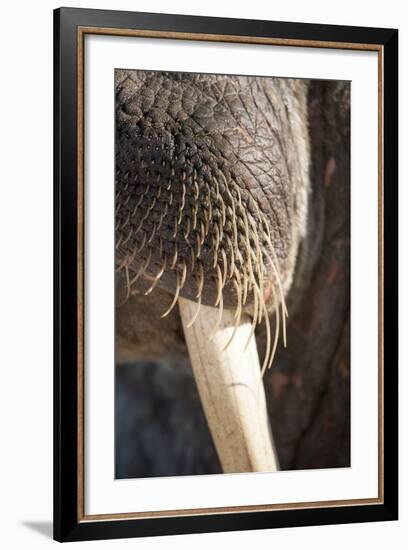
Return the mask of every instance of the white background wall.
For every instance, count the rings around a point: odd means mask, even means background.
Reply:
[[[0,399],[0,477],[0,545],[5,548],[46,548],[51,546],[52,492],[52,9],[59,6],[57,2],[43,0],[39,2],[10,2],[2,4],[0,112],[1,148],[0,176],[1,188],[0,211],[2,263],[0,273],[1,370]],[[369,544],[370,550],[382,549],[389,546],[398,550],[407,547],[408,527],[408,505],[406,465],[408,461],[407,416],[407,338],[408,306],[406,285],[400,285],[400,321],[401,355],[400,359],[401,507],[399,522],[340,526],[327,526],[273,530],[86,543],[87,548],[136,546],[143,549],[228,547],[285,548],[341,549]],[[338,3],[321,0],[286,0],[280,3],[259,0],[226,2],[203,0],[194,4],[191,0],[89,1],[85,2],[64,3],[80,7],[162,12],[351,25],[397,27],[400,31],[400,98],[408,98],[407,46],[408,21],[402,0],[370,1],[342,0]],[[402,206],[408,207],[407,185],[400,185],[400,265],[400,281],[408,280],[407,234],[408,218]],[[400,182],[407,182],[408,172],[404,153],[408,149],[407,106],[400,101]],[[85,543],[77,543],[76,548],[85,547]]]

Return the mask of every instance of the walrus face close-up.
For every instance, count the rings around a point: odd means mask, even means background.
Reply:
[[[350,460],[349,369],[349,263],[350,87],[348,82],[308,80],[292,78],[180,73],[115,69],[115,189],[116,382],[117,477],[167,475],[217,472],[220,468],[205,423],[202,406],[224,471],[247,471],[245,463],[229,462],[234,444],[224,452],[223,434],[219,435],[220,414],[215,421],[213,395],[203,397],[206,386],[217,385],[215,362],[222,370],[230,362],[224,352],[245,325],[252,330],[236,353],[244,353],[254,334],[262,366],[255,360],[254,380],[261,373],[265,390],[266,432],[270,422],[281,469],[347,466]],[[221,403],[235,391],[231,404],[232,417],[241,415],[236,404],[245,388],[258,398],[243,405],[244,415],[249,415],[247,406],[258,408],[259,385],[230,379],[218,398]],[[160,460],[163,437],[171,437],[174,454],[164,465]],[[227,326],[229,336],[213,357],[210,341]],[[208,368],[202,389],[193,359]],[[185,448],[196,449],[197,457],[186,459]],[[245,447],[250,439],[237,423]],[[131,425],[129,407],[137,417]],[[194,386],[192,371],[200,393],[200,399]],[[200,346],[204,339],[209,346],[203,351]],[[191,432],[183,431],[187,418]],[[195,325],[195,337],[188,332]],[[152,406],[157,414],[152,421]]]
[[[129,294],[135,288],[150,292],[157,286],[170,293],[176,302],[178,296],[200,301],[207,305],[241,309],[261,317],[277,308],[291,284],[299,242],[304,235],[306,218],[309,154],[305,113],[307,86],[302,80],[117,70],[116,75],[116,221],[117,269],[124,274],[123,281]]]

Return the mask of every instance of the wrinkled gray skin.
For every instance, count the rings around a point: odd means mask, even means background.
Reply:
[[[279,348],[273,367],[265,376],[267,400],[281,466],[285,469],[349,466],[349,85],[345,83],[246,77],[160,73],[116,70],[116,151],[117,227],[126,226],[126,231],[117,230],[116,239],[127,243],[116,252],[117,267],[139,245],[138,236],[133,236],[141,218],[131,218],[141,188],[155,189],[171,176],[175,199],[169,210],[168,221],[154,237],[156,253],[160,242],[169,255],[174,243],[172,222],[180,205],[182,177],[190,186],[186,196],[192,197],[193,173],[204,183],[223,179],[232,191],[238,186],[249,211],[255,203],[265,215],[278,260],[289,312],[287,350]],[[133,365],[117,369],[117,475],[121,477],[219,472],[219,466],[205,423],[191,374],[177,308],[165,320],[160,318],[174,295],[175,277],[169,269],[149,296],[143,296],[160,264],[157,256],[150,272],[138,280],[129,298],[123,303],[128,289],[123,271],[117,273],[117,363]],[[205,242],[203,257],[208,283],[204,287],[203,302],[213,305],[216,292],[212,270],[212,239]],[[180,294],[193,299],[196,287],[193,271]],[[150,223],[159,218],[166,196],[164,192],[151,210]],[[188,259],[189,250],[182,233],[176,237],[181,257]],[[226,307],[235,307],[236,298],[230,286],[224,289]],[[265,336],[263,324],[257,331],[258,348],[262,357]],[[134,257],[134,273],[145,259],[146,250]],[[267,282],[263,290],[269,310],[273,311]],[[147,205],[152,204],[147,192]]]
[[[269,229],[284,288],[288,290],[291,285],[299,244],[305,235],[307,198],[309,179],[309,148],[306,111],[306,87],[305,81],[233,76],[180,74],[131,71],[116,71],[117,147],[116,151],[117,205],[116,257],[118,267],[128,256],[134,256],[130,269],[130,280],[148,256],[150,243],[153,255],[145,280],[155,275],[162,265],[160,246],[161,241],[169,261],[177,245],[179,264],[191,265],[191,245],[194,249],[210,201],[212,216],[209,231],[201,246],[200,260],[205,268],[203,303],[213,306],[216,298],[214,255],[216,233],[215,226],[222,216],[221,204],[224,205],[226,221],[222,224],[224,237],[220,243],[229,265],[231,256],[228,238],[234,240],[233,224],[237,227],[239,238],[244,242],[246,213],[252,214],[255,221],[257,208],[262,212]],[[196,261],[181,291],[182,296],[193,299],[197,292],[195,281],[198,270]],[[174,293],[177,270],[166,269],[157,286]],[[224,306],[235,307],[236,294],[232,279],[228,277],[223,292]],[[256,221],[261,246],[270,253],[265,231]],[[269,298],[271,293],[267,278],[273,275],[271,268],[265,278],[264,294]],[[140,253],[134,254],[147,234],[147,242]],[[159,224],[161,213],[168,207],[163,223]],[[196,229],[193,229],[194,207],[197,213]],[[142,277],[138,282],[139,289],[144,289]],[[239,207],[239,192],[244,212]],[[245,254],[245,246],[241,244],[241,252]],[[177,224],[177,236],[173,232]]]

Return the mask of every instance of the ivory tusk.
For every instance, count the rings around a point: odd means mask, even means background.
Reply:
[[[251,319],[246,315],[242,315],[242,320],[229,346],[224,350],[234,328],[235,321],[233,311],[224,310],[219,327],[211,341],[208,337],[217,320],[219,312],[216,308],[201,305],[200,313],[192,326],[186,328],[196,311],[196,303],[180,298],[179,307],[193,372],[209,427],[224,473],[253,472],[269,472],[278,470],[278,462],[267,412],[264,389],[261,379],[261,371],[254,335],[244,351],[245,346],[251,331]]]

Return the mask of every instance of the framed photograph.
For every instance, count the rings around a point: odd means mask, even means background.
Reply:
[[[54,395],[54,539],[63,541],[391,520],[397,518],[397,30],[63,8],[54,12],[55,350]]]

